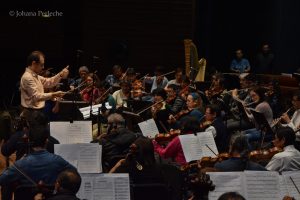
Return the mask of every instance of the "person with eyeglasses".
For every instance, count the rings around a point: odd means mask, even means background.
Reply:
[[[57,85],[60,81],[62,79],[67,77],[69,73],[68,66],[66,67],[57,74],[49,78],[46,78],[40,75],[39,74],[43,71],[45,62],[45,55],[40,51],[34,51],[30,53],[27,59],[27,67],[24,73],[21,78],[20,82],[21,100],[21,105],[23,109],[21,116],[26,119],[30,118],[30,113],[35,110],[42,110],[45,106],[45,101],[51,99],[62,97],[66,92],[58,91],[46,93],[44,92],[44,88],[51,88]]]

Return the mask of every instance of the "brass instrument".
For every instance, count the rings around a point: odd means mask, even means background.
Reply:
[[[198,54],[196,45],[193,43],[191,39],[186,39],[184,40],[185,54],[185,69],[186,75],[190,75],[189,76],[192,81],[198,81],[203,82],[205,77],[206,61],[206,59],[202,58],[199,61],[198,58]]]

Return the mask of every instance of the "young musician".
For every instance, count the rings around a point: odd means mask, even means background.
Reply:
[[[295,171],[300,170],[300,153],[294,146],[295,139],[296,137],[294,132],[292,128],[288,127],[283,127],[278,129],[275,135],[275,139],[273,141],[274,146],[280,149],[283,149],[283,152],[278,153],[274,155],[270,162],[267,164],[266,168],[271,171],[280,171],[278,172],[287,171]]]

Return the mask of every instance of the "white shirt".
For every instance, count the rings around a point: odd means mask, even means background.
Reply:
[[[293,145],[289,145],[285,147],[284,146],[284,151],[276,154],[272,157],[271,161],[267,164],[266,169],[270,171],[280,171],[278,172],[287,171],[295,171],[300,170],[300,153]]]
[[[124,106],[122,107],[127,107],[127,101],[124,100],[128,99],[124,94],[121,89],[116,91],[112,94],[113,99],[114,98],[116,105],[117,108],[121,107]]]
[[[287,127],[287,126],[291,128],[295,131],[297,130],[297,128],[300,124],[300,109],[299,109],[295,111],[289,123],[287,124],[282,124],[282,126]],[[299,130],[296,134],[296,141],[300,141],[300,133]]]
[[[45,78],[36,74],[35,72],[28,68],[26,68],[26,72],[22,75],[20,83],[21,97],[21,105],[26,108],[40,109],[44,107],[45,105],[45,100],[47,100],[51,99],[52,95],[51,93],[44,93],[44,88],[51,88],[55,86],[60,82],[61,78],[59,74],[56,75],[50,78]]]

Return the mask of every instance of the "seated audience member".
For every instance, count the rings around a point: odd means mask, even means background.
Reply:
[[[220,200],[246,200],[243,196],[236,192],[227,192],[223,194],[217,199]]]
[[[248,156],[249,152],[249,147],[248,140],[246,136],[239,133],[236,134],[232,135],[230,142],[229,151],[230,157],[229,159],[215,164],[214,168],[218,171],[228,172],[233,171],[256,170],[254,171],[265,171],[266,169],[262,166],[249,160]]]
[[[243,58],[243,53],[241,49],[237,49],[235,53],[236,53],[236,58],[232,60],[230,67],[230,70],[237,73],[242,73],[249,72],[251,68],[250,65],[249,61],[245,58]]]
[[[80,199],[76,197],[76,193],[79,191],[81,183],[81,177],[79,173],[77,171],[73,170],[65,170],[59,174],[56,180],[55,187],[56,194],[52,197],[47,200],[78,200]]]
[[[112,113],[114,114],[109,115],[107,121],[108,119],[108,130],[106,135],[102,136],[99,140],[99,144],[102,145],[102,155],[103,165],[104,171],[107,171],[111,169],[121,157],[125,157],[129,150],[130,145],[140,136],[138,133],[135,133],[127,129],[125,125],[125,120],[122,116],[122,115],[116,113]]]
[[[48,152],[46,149],[46,145],[48,141],[49,131],[43,126],[36,126],[30,129],[29,140],[32,144],[31,145],[31,150],[30,154],[21,159],[17,161],[11,166],[6,169],[0,176],[0,185],[9,185],[13,184],[17,182],[20,186],[31,185],[33,184],[22,174],[16,169],[19,169],[30,178],[37,183],[41,181],[47,185],[53,185],[57,177],[60,172],[67,169],[71,169],[76,170],[72,165],[59,156]]]
[[[284,128],[279,128],[275,134],[275,138],[273,141],[274,146],[280,149],[283,149],[283,152],[278,153],[273,156],[271,160],[267,165],[266,168],[267,169],[271,171],[280,171],[278,172],[287,171],[295,171],[300,170],[300,153],[294,146],[295,138],[295,134],[293,130],[289,127],[282,127]]]

